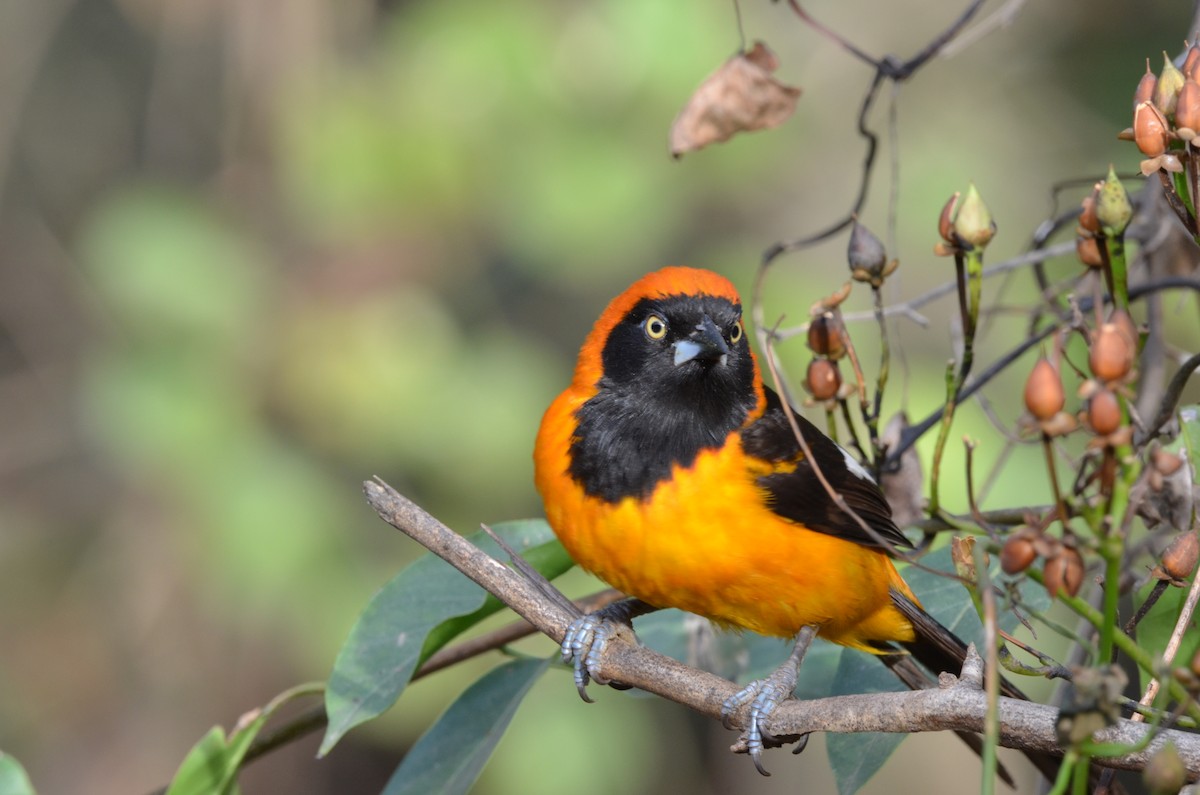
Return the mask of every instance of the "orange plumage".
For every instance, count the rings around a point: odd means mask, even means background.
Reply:
[[[721,625],[789,638],[809,624],[832,642],[870,651],[889,641],[913,642],[914,628],[893,604],[892,589],[913,598],[887,554],[836,507],[813,476],[812,465],[798,448],[775,395],[766,388],[741,326],[739,295],[726,279],[707,271],[672,266],[645,276],[609,304],[582,346],[572,383],[545,412],[535,446],[536,485],[544,500],[548,520],[575,561],[618,589],[659,607],[676,607],[711,619]],[[848,493],[880,536],[904,544],[872,479],[837,446],[805,422],[805,433],[821,472]],[[709,345],[705,360],[687,358],[699,345]]]

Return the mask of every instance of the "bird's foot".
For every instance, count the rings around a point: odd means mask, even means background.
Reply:
[[[792,697],[797,682],[799,667],[804,655],[816,634],[815,627],[804,627],[798,635],[796,645],[788,659],[768,677],[753,681],[724,702],[721,711],[722,721],[726,728],[732,728],[731,721],[734,714],[745,706],[750,705],[745,729],[734,748],[749,754],[757,770],[764,776],[770,775],[763,765],[761,759],[764,748],[781,746],[787,741],[798,739],[794,737],[781,738],[774,735],[765,727],[779,704]]]
[[[632,618],[655,609],[638,599],[626,599],[609,605],[602,609],[574,620],[569,626],[560,645],[562,661],[573,666],[575,686],[582,699],[589,704],[593,701],[587,692],[587,685],[592,681],[602,685],[611,685],[620,689],[621,685],[612,682],[601,674],[601,659],[608,642],[614,636],[626,634],[632,642],[637,643],[632,626]]]

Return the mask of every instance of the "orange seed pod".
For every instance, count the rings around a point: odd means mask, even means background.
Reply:
[[[1052,364],[1043,356],[1035,364],[1027,380],[1024,391],[1024,399],[1027,410],[1037,419],[1043,421],[1049,420],[1062,410],[1065,403],[1065,395],[1059,374]]]
[[[1092,395],[1088,401],[1086,418],[1089,425],[1096,434],[1102,436],[1107,436],[1115,432],[1120,426],[1122,417],[1119,403],[1115,394],[1107,389],[1100,389]]]
[[[842,383],[841,375],[836,362],[822,358],[814,358],[808,366],[806,382],[807,389],[816,400],[830,400],[836,397]]]
[[[1169,142],[1168,126],[1167,121],[1161,110],[1154,104],[1150,102],[1142,102],[1135,108],[1133,128],[1135,142],[1141,152],[1149,158],[1159,157],[1166,152]]]

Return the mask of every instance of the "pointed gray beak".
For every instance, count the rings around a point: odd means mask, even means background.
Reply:
[[[721,332],[706,314],[689,337],[675,343],[674,365],[679,366],[693,360],[725,363],[729,348]]]

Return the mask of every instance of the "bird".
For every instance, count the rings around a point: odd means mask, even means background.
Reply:
[[[547,520],[569,554],[583,568],[634,599],[575,621],[563,642],[563,657],[575,665],[577,687],[585,700],[588,680],[597,678],[598,650],[614,626],[647,608],[676,608],[707,618],[720,627],[796,639],[795,651],[778,671],[747,686],[724,705],[726,717],[749,703],[746,745],[759,772],[770,714],[776,705],[791,696],[802,656],[814,637],[897,661],[905,657],[900,645],[935,673],[958,670],[967,647],[925,612],[895,567],[892,555],[912,545],[896,525],[875,479],[857,459],[800,415],[788,410],[777,393],[765,385],[746,330],[739,295],[730,281],[712,271],[672,265],[645,275],[609,303],[582,344],[571,383],[546,409],[534,445],[535,484],[543,500]]]

